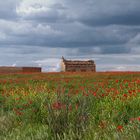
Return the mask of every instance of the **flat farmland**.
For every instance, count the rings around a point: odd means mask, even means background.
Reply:
[[[80,73],[28,73],[6,74],[0,74],[0,140],[70,140],[140,140],[140,72],[98,72],[94,73],[82,72]]]

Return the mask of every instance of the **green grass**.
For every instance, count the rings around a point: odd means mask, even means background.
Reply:
[[[109,140],[139,140],[140,136],[140,80],[139,82],[140,74],[138,73],[53,73],[47,74],[43,73],[41,74],[19,74],[7,75],[5,76],[0,74],[0,140],[38,140]]]

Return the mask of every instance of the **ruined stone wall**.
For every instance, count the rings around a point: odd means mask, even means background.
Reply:
[[[96,69],[95,65],[67,65],[66,67],[66,71],[70,71],[75,72],[73,71],[79,72],[77,71],[82,72],[89,72],[87,71],[91,72],[89,71],[94,72],[96,71]]]
[[[84,72],[89,71],[96,72],[96,66],[93,60],[84,61],[78,60],[73,60],[75,61],[70,60],[66,60],[62,55],[61,65],[60,63],[61,69],[61,71],[77,72],[80,71],[78,72],[83,72],[86,71]]]
[[[64,72],[66,71],[64,62],[63,61],[62,59],[60,66],[61,68],[61,70],[59,71]]]

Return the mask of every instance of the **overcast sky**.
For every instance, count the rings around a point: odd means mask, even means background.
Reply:
[[[91,59],[95,60],[98,71],[121,70],[140,70],[140,4],[140,0],[5,0],[0,2],[0,66],[42,66],[44,71],[58,71],[61,58],[62,55],[68,59]]]

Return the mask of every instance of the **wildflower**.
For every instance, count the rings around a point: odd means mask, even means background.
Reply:
[[[15,98],[15,100],[19,100],[21,98]]]
[[[103,97],[106,95],[104,94],[100,95]]]
[[[118,131],[120,131],[124,128],[123,127],[122,125],[118,125],[117,128]]]
[[[140,121],[140,117],[138,117],[137,120]]]
[[[122,94],[124,95],[122,96],[127,98],[127,94]]]
[[[79,92],[79,90],[76,90],[75,93],[78,94]]]
[[[90,96],[86,93],[83,93],[83,96]]]
[[[131,97],[132,94],[132,91],[131,90],[128,91]]]
[[[17,113],[15,114],[19,116],[23,115],[23,113],[19,111],[14,112]]]
[[[137,93],[140,93],[140,89],[136,90],[139,92]]]
[[[29,104],[32,104],[32,101],[30,99]]]
[[[53,108],[54,109],[58,109],[59,111],[62,107],[62,104],[59,102],[55,102],[55,104],[54,102],[52,106]]]
[[[120,93],[117,89],[115,92],[116,96],[117,95]]]
[[[93,95],[96,96],[96,92],[93,92]]]
[[[76,110],[78,110],[79,104],[76,104],[75,106]]]

